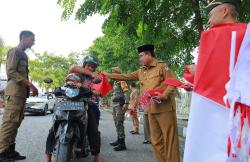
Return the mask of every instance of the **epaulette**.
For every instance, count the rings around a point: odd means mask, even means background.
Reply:
[[[164,67],[168,66],[168,65],[165,61],[159,60],[158,59],[157,64],[159,64]]]

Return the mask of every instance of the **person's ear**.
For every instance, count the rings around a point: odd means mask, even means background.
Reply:
[[[229,8],[225,7],[223,9],[223,17],[227,17],[229,13]]]

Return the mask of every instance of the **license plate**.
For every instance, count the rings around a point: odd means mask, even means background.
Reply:
[[[55,108],[55,109],[64,110],[84,110],[84,102],[80,102],[66,101],[58,101],[57,103],[56,101]]]

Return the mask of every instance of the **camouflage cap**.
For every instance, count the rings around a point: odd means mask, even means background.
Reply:
[[[209,3],[207,7],[206,5],[206,9],[208,13],[214,8],[220,5],[227,3],[234,5],[238,13],[240,11],[241,1],[242,0],[214,0],[212,1],[208,1]]]
[[[113,73],[121,73],[121,68],[119,67],[113,67],[112,70]]]

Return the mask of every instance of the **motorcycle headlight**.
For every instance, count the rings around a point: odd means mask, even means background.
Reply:
[[[75,88],[66,88],[65,93],[67,97],[72,98],[73,98],[79,95],[79,89]]]

